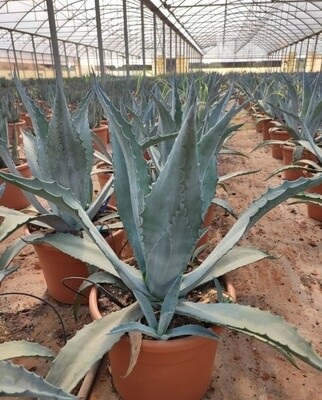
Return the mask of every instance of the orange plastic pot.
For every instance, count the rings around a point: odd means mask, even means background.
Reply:
[[[33,245],[38,257],[39,263],[41,267],[49,294],[56,300],[65,304],[73,304],[76,293],[83,281],[81,278],[86,278],[89,276],[87,267],[85,263],[65,253],[46,243],[38,243]],[[123,246],[124,234],[124,230],[118,230],[107,238],[107,241],[116,253],[121,251]],[[88,304],[88,297],[81,297],[80,300],[81,304]],[[89,294],[89,290],[83,294],[87,295]],[[77,277],[74,279],[67,279],[71,277]]]
[[[275,122],[271,119],[266,119],[268,120],[263,120],[262,129],[263,140],[265,141],[270,140],[270,135],[269,130],[270,128],[275,126]]]
[[[86,278],[89,276],[87,268],[85,263],[64,253],[50,245],[43,243],[33,245],[38,257],[39,263],[42,270],[49,294],[56,300],[65,304],[73,304],[76,295],[74,291],[77,292],[82,282],[82,278]],[[85,304],[89,303],[87,297],[81,297],[81,303]],[[65,279],[71,277],[77,277],[77,279]],[[69,287],[64,286],[63,281],[67,286]]]
[[[25,126],[25,121],[22,119],[17,122],[13,123],[8,123],[8,128],[9,142],[12,143],[13,141],[14,133],[14,129],[16,129],[18,139],[18,143],[21,144],[22,142],[22,131],[21,131]]]
[[[100,188],[102,189],[111,177],[112,175],[112,173],[108,172],[105,171],[105,172],[102,171],[97,174],[97,178],[99,183]]]
[[[271,140],[284,141],[286,141],[291,138],[290,134],[286,131],[277,129],[270,129],[269,131]],[[271,148],[272,153],[272,157],[276,159],[283,159],[283,144],[273,144]]]
[[[123,400],[140,400],[144,399],[155,400],[196,400],[202,398],[211,382],[214,362],[218,341],[199,337],[189,337],[166,341],[155,341],[143,340],[137,364],[129,376],[124,378],[130,359],[130,342],[128,336],[123,336],[121,340],[115,344],[109,354],[114,386]],[[217,327],[212,329],[218,335],[222,333],[222,328]]]
[[[5,189],[3,194],[0,198],[0,205],[16,210],[20,210],[29,206],[30,204],[29,200],[26,198],[21,189],[14,185],[10,183],[6,183]],[[25,177],[30,177],[30,170],[28,165],[29,164],[25,163],[17,166],[17,168],[21,174]],[[8,172],[10,171],[6,168],[0,170],[3,172]],[[1,179],[0,183],[4,183]]]
[[[31,129],[33,128],[31,119],[28,113],[20,113],[20,118],[25,121],[25,126],[27,129]]]
[[[309,217],[318,221],[322,221],[322,206],[316,204],[308,203],[307,204],[307,210]],[[307,192],[312,193],[314,193],[322,195],[322,183],[318,185],[313,187],[307,190]],[[308,178],[313,176],[313,174],[308,172],[309,171],[304,171],[304,176]]]
[[[109,141],[109,135],[108,126],[106,125],[102,125],[100,126],[91,130],[101,139],[101,140],[106,147]],[[94,143],[94,148],[95,150],[99,150],[95,144]]]
[[[108,171],[108,165],[103,162],[101,162],[96,165],[96,170],[98,173],[96,174],[100,189],[101,188],[102,189],[111,177],[113,173]],[[114,191],[109,201],[109,205],[116,207],[116,199]]]
[[[109,357],[114,385],[122,400],[196,400],[201,399],[207,390],[212,380],[214,362],[218,341],[205,338],[192,336],[165,341],[143,339],[137,363],[132,372],[125,378],[130,359],[130,342],[128,336],[124,335],[113,347],[109,352]],[[93,319],[98,319],[102,317],[97,307],[97,289],[93,287],[90,294],[89,305],[91,314]],[[235,299],[235,291],[230,282],[227,289],[231,296]],[[222,334],[223,328],[216,326],[211,329],[218,335]]]
[[[293,164],[293,154],[294,146],[287,144],[283,146],[283,164],[285,165],[289,165]],[[290,169],[291,170],[287,170],[283,171],[283,178],[286,180],[295,180],[303,176],[304,176],[304,172],[302,170]],[[311,160],[317,162],[318,162],[317,156],[306,149],[304,149],[301,159]]]
[[[256,124],[256,132],[259,133],[263,133],[264,127],[264,125],[268,122],[273,121],[269,118],[260,118]]]
[[[106,119],[102,119],[101,121],[101,125],[108,126],[108,120]]]
[[[285,145],[282,147],[283,157],[283,164],[285,165],[289,165],[293,164],[293,153],[294,147],[292,146]],[[298,179],[303,176],[303,172],[300,170],[292,169],[294,170],[291,169],[283,171],[283,178],[286,180],[292,181]]]
[[[215,205],[216,204],[212,203],[209,208],[206,214],[203,225],[203,229],[208,228],[211,224],[215,210]],[[206,244],[208,240],[209,235],[209,231],[207,231],[199,240],[197,243],[196,248],[200,247]]]

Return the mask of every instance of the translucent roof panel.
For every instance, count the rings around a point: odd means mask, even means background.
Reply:
[[[322,1],[298,1],[290,0],[286,1],[272,0],[170,0],[164,1],[154,0],[160,9],[165,9],[191,34],[202,49],[227,46],[234,49],[234,53],[238,53],[247,45],[251,43],[256,48],[260,48],[267,54],[312,35],[322,30]]]
[[[144,4],[144,45],[147,56],[153,56],[155,40],[154,31],[157,36],[157,47],[163,46],[162,35],[166,32],[165,52],[169,55],[172,43],[177,40],[170,34],[170,27],[174,28],[176,33],[185,37],[196,50],[206,56],[211,55],[233,57],[237,55],[260,57],[297,42],[322,31],[322,1],[268,0],[126,0],[128,42],[130,56],[142,57],[142,33],[141,4]],[[50,53],[50,33],[46,0],[0,0],[0,49],[29,52]],[[96,23],[95,0],[55,0],[53,3],[58,37],[63,53],[68,56],[76,56],[84,52],[87,46],[98,48]],[[103,46],[104,50],[121,54],[125,53],[123,0],[99,0]],[[155,23],[154,12],[158,13],[158,18]],[[166,20],[166,30],[163,25]],[[62,41],[68,43],[62,46]]]
[[[95,0],[60,0],[53,2],[58,39],[86,46],[98,47],[96,24]],[[45,38],[50,38],[50,31],[47,12],[46,1],[40,0],[26,0],[22,1],[0,0],[0,29],[7,30],[12,30],[39,36]],[[100,15],[104,48],[111,51],[119,52],[124,54],[124,24],[122,0],[100,0]],[[141,52],[141,43],[140,0],[131,0],[126,2],[127,6],[130,53],[135,54]],[[30,51],[34,50],[30,37],[26,37],[26,41],[22,43],[15,43],[16,50]],[[153,30],[152,13],[145,9],[145,28],[147,32]],[[1,45],[5,48],[12,48],[10,34],[7,38],[7,44],[2,40]],[[36,51],[43,51],[43,49],[38,49],[36,44]]]

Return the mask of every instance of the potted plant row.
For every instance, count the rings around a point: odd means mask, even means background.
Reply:
[[[284,166],[274,171],[273,175],[282,172],[285,179],[290,180],[295,180],[302,176],[311,176],[320,172],[322,159],[321,150],[322,97],[321,88],[322,74],[304,74],[290,76],[284,74],[280,76],[280,81],[284,84],[280,88],[279,96],[269,105],[280,115],[283,122],[282,127],[285,133],[284,141],[271,141],[262,143],[259,147],[263,145],[270,144],[278,148],[278,157],[283,158]],[[307,203],[308,214],[310,217],[321,221],[321,188],[318,186],[309,190],[313,195],[311,196],[307,195],[301,196],[302,201]]]
[[[126,356],[121,368],[112,364],[112,374],[117,389],[124,400],[147,398],[153,400],[163,399],[190,400],[201,398],[209,383],[209,375],[199,363],[196,368],[204,370],[203,382],[198,383],[188,374],[178,385],[177,368],[175,374],[165,365],[162,376],[152,376],[160,360],[160,353],[154,349],[149,356],[150,367],[141,378],[135,372],[145,361],[145,351],[152,346],[171,350],[176,343],[188,342],[190,337],[201,338],[201,344],[219,340],[218,333],[212,326],[225,327],[261,340],[274,347],[293,364],[297,358],[322,371],[322,359],[296,329],[280,317],[258,309],[233,302],[203,303],[192,301],[188,294],[206,284],[211,286],[228,272],[271,256],[260,249],[238,245],[239,240],[263,216],[283,201],[322,182],[322,175],[292,182],[286,181],[276,188],[271,188],[245,210],[227,234],[202,262],[191,269],[187,268],[195,251],[196,244],[204,232],[202,228],[205,216],[214,198],[219,177],[217,171],[218,154],[225,139],[235,128],[228,125],[238,109],[234,104],[227,112],[227,102],[222,99],[209,104],[205,119],[198,118],[199,106],[193,80],[181,108],[175,106],[167,119],[170,127],[181,118],[175,134],[166,128],[163,135],[148,136],[136,117],[130,121],[122,108],[118,110],[95,81],[95,91],[108,117],[111,135],[116,196],[119,213],[137,262],[136,267],[119,258],[99,233],[81,202],[77,200],[74,192],[62,184],[40,178],[25,179],[17,175],[0,174],[2,178],[61,207],[84,232],[83,237],[65,232],[41,236],[33,241],[50,244],[72,256],[97,267],[106,273],[95,273],[90,279],[99,282],[103,282],[131,294],[134,302],[84,327],[64,346],[56,357],[45,380],[10,363],[0,363],[3,392],[20,397],[24,392],[21,387],[32,379],[34,384],[27,394],[40,397],[45,395],[58,399],[75,398],[70,393],[91,367],[109,351],[114,359]],[[170,139],[170,150],[163,165],[155,164],[153,169],[144,157],[145,151]],[[24,353],[41,353],[33,342],[24,348]],[[175,392],[167,393],[165,388],[172,387],[175,381]],[[19,385],[12,386],[10,382],[19,376]],[[172,325],[178,316],[184,324]],[[150,379],[153,383],[152,389],[146,384]],[[191,380],[194,384],[186,393]],[[221,290],[217,282],[217,292]]]
[[[92,91],[88,92],[73,115],[69,111],[62,88],[58,84],[51,121],[47,120],[43,112],[27,95],[20,82],[16,79],[17,88],[34,126],[34,132],[27,131],[23,133],[23,139],[27,161],[31,171],[31,176],[36,180],[47,182],[49,186],[54,182],[60,187],[68,187],[79,203],[88,214],[91,220],[96,220],[97,228],[102,232],[112,234],[113,232],[100,222],[102,206],[107,204],[107,199],[111,196],[113,177],[109,180],[94,200],[93,195],[93,186],[91,177],[93,160],[92,134],[89,127],[88,118],[88,105],[93,95]],[[82,230],[75,219],[65,209],[59,201],[44,203],[29,191],[26,195],[36,212],[27,214],[4,207],[0,207],[0,215],[8,222],[9,226],[1,225],[1,240],[7,238],[17,229],[23,225],[33,224],[25,230],[25,235],[12,242],[2,255],[2,262],[1,269],[8,267],[13,257],[29,244],[33,244],[43,270],[49,293],[54,299],[64,303],[71,304],[81,283],[81,278],[89,275],[88,268],[85,263],[58,251],[51,246],[39,243],[39,239],[54,232],[69,232],[75,235],[82,235]],[[0,154],[12,174],[17,178],[22,175],[15,164],[6,142],[1,139],[0,148]],[[72,276],[77,277],[73,280],[67,278]],[[9,267],[7,273],[11,272]]]
[[[2,118],[0,114],[0,143],[7,148],[13,163],[21,174],[25,177],[30,176],[30,171],[28,165],[22,155],[22,150],[18,143],[18,131],[14,128],[12,136],[10,139],[7,118]],[[21,190],[15,186],[10,184],[7,184],[3,181],[1,181],[1,190],[0,205],[18,210],[28,207],[30,203]],[[3,172],[9,172],[8,167],[0,155],[0,170]]]

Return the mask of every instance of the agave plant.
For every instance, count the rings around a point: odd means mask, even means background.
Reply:
[[[309,142],[311,146],[318,143],[320,139],[319,131],[321,134],[322,112],[321,74],[311,76],[303,72],[298,89],[288,77],[284,76],[284,80],[287,86],[284,96],[279,99],[278,106],[283,115],[285,129],[289,131],[297,147],[295,155],[299,158],[302,154],[303,150],[306,146],[301,145],[300,141],[303,140]]]
[[[213,135],[220,131],[224,131],[223,138],[224,142],[220,146],[220,153],[242,155],[240,152],[226,148],[225,143],[243,124],[229,126],[230,122],[233,116],[237,114],[243,106],[237,107],[235,103],[228,111],[228,104],[231,99],[233,91],[233,87],[228,90],[222,89],[225,82],[214,73],[207,78],[201,77],[194,79],[194,75],[190,76],[190,79],[194,84],[183,88],[177,77],[173,77],[168,85],[172,90],[166,95],[162,95],[157,85],[149,94],[140,91],[139,102],[135,98],[133,102],[134,106],[130,111],[132,118],[132,124],[133,130],[137,135],[139,141],[146,150],[152,160],[156,173],[163,167],[171,150],[185,115],[185,102],[187,96],[195,98],[196,108],[196,127],[198,134],[198,139],[211,125],[213,129]],[[249,170],[237,173],[236,176],[249,172]]]
[[[302,130],[304,125],[313,139],[321,127],[321,123],[322,119],[321,115],[322,105],[321,78],[321,74],[311,76],[309,73],[304,73],[300,76],[293,76],[282,75],[283,82],[285,83],[285,89],[277,104],[272,104],[272,107],[279,108],[285,122],[285,127],[291,134],[295,140],[300,140],[303,136]]]
[[[16,130],[14,129],[13,139],[10,145],[9,134],[8,129],[7,118],[2,118],[1,114],[0,117],[0,139],[3,144],[7,146],[9,151],[10,151],[12,159],[14,164],[17,165],[19,164],[19,154],[18,135]],[[0,168],[6,168],[6,165],[4,161],[0,155]]]
[[[36,343],[32,343],[27,341],[21,341],[17,342],[8,342],[0,344],[0,397],[4,395],[17,397],[40,396],[45,399],[53,399],[62,400],[75,398],[75,397],[47,382],[42,378],[18,365],[15,365],[7,361],[9,359],[13,357],[33,357],[37,356],[52,359],[54,358],[55,354],[51,351]]]
[[[260,113],[257,117],[262,118],[272,118],[273,120],[281,122],[282,116],[280,110],[276,107],[274,105],[279,99],[283,92],[284,85],[281,81],[279,73],[275,73],[273,74],[246,74],[239,77],[237,85],[240,89],[252,102]]]
[[[19,122],[19,112],[15,102],[14,96],[12,92],[8,92],[5,96],[2,97],[1,102],[2,116],[3,118],[7,118],[8,123],[14,123]]]
[[[292,139],[287,142],[294,146],[293,151],[293,164],[276,169],[273,174],[276,174],[289,169],[305,169],[306,162],[311,163],[307,160],[303,161],[298,161],[303,157],[303,153],[306,148],[312,153],[317,155],[321,163],[321,137],[322,109],[321,74],[312,74],[304,73],[300,75],[288,75],[284,74],[279,76],[284,88],[280,96],[273,101],[270,101],[270,106],[275,110],[279,110],[283,122],[280,127],[290,133]],[[277,141],[266,141],[257,146],[256,148],[272,144],[282,144],[285,142]]]
[[[88,92],[73,115],[69,112],[62,88],[57,84],[57,88],[52,119],[49,123],[43,113],[29,98],[18,79],[15,79],[18,91],[32,120],[34,128],[34,134],[28,131],[23,134],[25,153],[33,177],[44,182],[54,182],[60,187],[69,188],[76,200],[92,220],[106,199],[110,196],[112,180],[106,184],[95,200],[93,200],[93,190],[91,176],[93,157],[92,137],[88,122],[87,108],[93,94],[92,90]],[[26,196],[36,211],[35,215],[30,215],[2,207],[0,209],[0,215],[5,218],[8,225],[4,224],[1,227],[1,240],[7,238],[20,227],[31,222],[44,224],[56,232],[79,232],[82,228],[69,212],[57,201],[45,203],[40,201],[29,191],[25,191]],[[12,271],[8,267],[12,259],[27,244],[19,237],[6,249],[1,258],[1,278]],[[13,180],[18,179],[22,176],[16,167],[3,134],[0,138],[0,155],[12,174]],[[38,234],[28,236],[30,241]]]
[[[103,115],[103,111],[101,106],[99,102],[95,99],[89,103],[88,110],[88,116],[90,129],[96,128],[101,126],[101,122]]]
[[[85,374],[126,332],[139,331],[159,340],[167,340],[176,336],[197,335],[218,339],[212,332],[198,324],[169,328],[170,323],[176,315],[190,316],[199,321],[205,321],[247,334],[274,347],[295,365],[295,357],[322,371],[322,359],[313,349],[310,343],[300,336],[296,329],[281,318],[255,308],[233,303],[199,304],[187,300],[185,296],[195,288],[238,268],[271,256],[262,250],[238,245],[239,240],[259,219],[283,201],[322,181],[322,174],[310,179],[303,178],[294,182],[287,182],[266,192],[247,209],[243,213],[227,234],[202,263],[193,272],[186,272],[186,267],[194,251],[196,243],[202,234],[203,217],[211,203],[218,180],[216,167],[211,174],[207,169],[216,166],[218,154],[226,131],[217,131],[212,125],[202,131],[202,135],[198,136],[196,121],[196,105],[192,96],[188,96],[182,123],[171,150],[156,179],[151,176],[151,171],[144,157],[145,148],[153,142],[153,138],[141,144],[131,124],[96,84],[96,92],[108,116],[111,132],[115,178],[115,189],[120,214],[138,264],[138,269],[120,260],[99,233],[72,191],[53,182],[45,182],[38,178],[26,179],[10,175],[0,174],[5,179],[62,207],[84,230],[84,238],[60,232],[37,239],[50,244],[71,255],[98,267],[105,272],[99,280],[127,289],[133,293],[137,302],[119,311],[114,312],[84,327],[63,347],[54,361],[46,379],[47,383],[63,390],[62,396],[67,396]],[[5,378],[11,373],[12,364],[6,364],[4,368]],[[33,395],[39,395],[39,386],[34,387]],[[94,337],[89,351],[86,346]],[[138,321],[144,316],[146,324]],[[39,385],[43,383],[38,377]]]

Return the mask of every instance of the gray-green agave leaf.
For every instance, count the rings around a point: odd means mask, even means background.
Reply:
[[[54,358],[54,353],[50,350],[42,346],[37,343],[30,342],[23,340],[19,341],[13,341],[2,343],[0,345],[0,360],[2,361],[18,357],[38,357]]]
[[[9,362],[0,361],[0,396],[21,397],[35,397],[45,399],[65,400],[76,399],[76,397],[57,387],[47,382],[41,377],[25,369],[21,366],[15,365]]]
[[[67,343],[61,350],[53,363],[46,379],[50,383],[60,387],[65,390],[71,391],[84,376],[91,367],[105,355],[107,351],[111,349],[114,344],[120,340],[122,334],[117,334],[107,335],[113,328],[127,322],[137,320],[142,317],[142,313],[137,303],[126,308],[115,312],[99,320],[97,320],[86,326],[81,330],[71,339]]]
[[[285,200],[296,195],[309,188],[317,185],[322,182],[322,173],[309,179],[301,178],[295,181],[286,181],[279,186],[268,190],[247,209],[238,219],[226,235],[216,247],[197,269],[186,275],[184,277],[181,289],[183,295],[187,293],[201,281],[202,281],[211,270],[216,268],[216,263],[235,246],[245,233],[262,217],[272,209]]]
[[[300,336],[296,328],[287,323],[282,317],[273,315],[268,312],[247,306],[229,303],[209,304],[201,304],[181,300],[176,308],[179,314],[193,317],[245,333],[271,345],[282,352],[284,356],[292,360],[294,356],[302,360],[322,372],[322,358],[315,352],[310,343]]]

